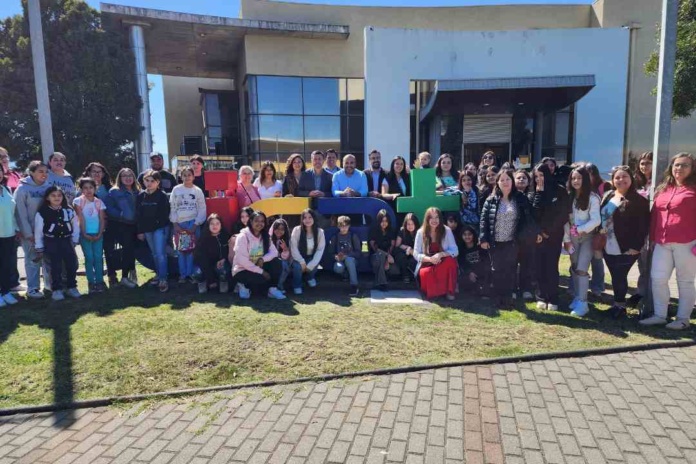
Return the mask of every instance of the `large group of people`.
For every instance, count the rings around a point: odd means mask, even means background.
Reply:
[[[435,191],[461,198],[457,212],[428,208],[421,222],[413,213],[393,215],[385,209],[367,220],[367,252],[351,225],[362,225],[363,216],[323,217],[310,207],[298,217],[268,217],[250,206],[261,199],[285,197],[374,197],[394,206],[398,196],[411,196],[410,169],[404,157],[393,158],[389,171],[383,170],[380,151],[368,153],[369,169],[359,171],[354,155],[343,156],[340,168],[336,151],[312,151],[308,167],[300,154],[290,155],[281,181],[272,162],[262,163],[257,177],[251,166],[240,167],[238,185],[227,193],[236,195],[241,215],[232,230],[226,230],[219,215],[207,213],[203,157],[196,156],[174,176],[164,169],[162,154],[152,153],[150,168],[137,175],[129,168],[120,169],[113,181],[104,165],[91,162],[77,180],[65,170],[66,156],[56,151],[47,162],[31,161],[24,177],[9,168],[9,153],[0,147],[0,306],[18,303],[18,291],[25,291],[28,298],[44,298],[40,276],[54,301],[80,297],[76,280],[78,264],[75,245],[82,248],[89,293],[105,292],[104,260],[109,286],[137,287],[135,260],[138,243],[148,244],[156,276],[148,283],[167,293],[170,279],[169,256],[177,256],[179,284],[194,283],[200,292],[234,290],[243,300],[259,294],[282,300],[290,289],[296,296],[318,285],[318,269],[329,269],[349,280],[351,296],[360,294],[358,267],[364,254],[373,272],[374,288],[386,291],[393,278],[415,283],[426,298],[455,299],[458,293],[471,293],[496,300],[499,307],[510,307],[514,299],[536,300],[537,309],[559,310],[559,263],[562,252],[570,254],[571,313],[581,318],[589,313],[588,294],[603,291],[605,262],[611,277],[614,301],[609,313],[614,317],[624,317],[627,305],[636,304],[651,284],[655,313],[639,320],[644,325],[666,324],[670,329],[687,329],[696,298],[696,157],[683,152],[673,157],[655,192],[654,207],[650,209],[652,153],[642,154],[635,168],[615,166],[606,182],[594,164],[581,162],[559,167],[553,158],[545,158],[529,172],[506,163],[500,165],[493,151],[483,155],[478,166],[470,162],[458,173],[450,154],[442,154],[435,162],[428,152],[419,154],[413,169],[435,169]],[[680,301],[676,318],[668,323],[669,279],[675,269]],[[637,262],[640,273],[638,291],[628,299],[628,272]],[[26,288],[20,284],[17,269],[17,243],[21,244],[25,255]]]

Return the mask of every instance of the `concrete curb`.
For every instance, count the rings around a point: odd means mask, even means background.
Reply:
[[[314,376],[294,379],[279,380],[233,385],[225,385],[136,395],[109,397],[89,400],[1,409],[0,416],[6,416],[50,412],[73,409],[104,407],[117,403],[128,403],[154,399],[164,399],[227,390],[235,390],[270,387],[311,382],[323,382],[340,379],[369,376],[397,374],[452,367],[528,362],[562,358],[574,358],[669,348],[674,348],[696,346],[696,340],[680,340],[634,345],[628,345],[563,352],[552,352],[524,355],[434,364],[410,366]]]

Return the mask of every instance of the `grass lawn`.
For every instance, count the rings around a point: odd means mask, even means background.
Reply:
[[[460,297],[451,304],[443,300],[431,305],[371,305],[367,290],[358,298],[347,297],[348,285],[326,274],[319,277],[320,287],[298,298],[279,301],[258,298],[243,302],[235,295],[197,295],[190,284],[178,289],[175,283],[169,293],[162,295],[154,288],[116,289],[102,295],[57,303],[50,301],[26,302],[1,310],[0,322],[0,408],[92,398],[275,379],[289,379],[320,374],[521,354],[694,338],[694,330],[677,333],[658,328],[642,329],[635,320],[613,321],[602,312],[609,306],[600,302],[585,320],[569,317],[565,299],[562,311],[552,313],[537,311],[532,304],[518,304],[517,310],[499,311],[486,300]],[[151,276],[150,271],[141,271],[141,283]]]

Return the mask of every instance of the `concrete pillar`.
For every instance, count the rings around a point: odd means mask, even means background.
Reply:
[[[54,151],[54,144],[52,130],[52,125],[45,56],[40,7],[39,0],[28,0],[28,9],[32,56],[39,123],[42,152],[44,162],[48,163],[48,158]]]
[[[129,24],[129,33],[130,43],[135,59],[135,71],[138,94],[142,101],[142,106],[140,112],[140,119],[141,132],[135,145],[138,165],[138,170],[141,171],[149,165],[149,156],[152,151],[152,142],[151,119],[146,62],[146,54],[144,36],[144,28],[147,24]]]
[[[532,166],[541,161],[542,156],[543,140],[544,113],[541,111],[537,111],[535,114],[534,131],[534,153],[532,161]]]

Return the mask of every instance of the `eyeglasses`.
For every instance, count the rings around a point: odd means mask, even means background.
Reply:
[[[630,166],[626,165],[619,165],[621,166],[616,166],[612,167],[611,171],[614,172],[619,170],[630,171]]]

